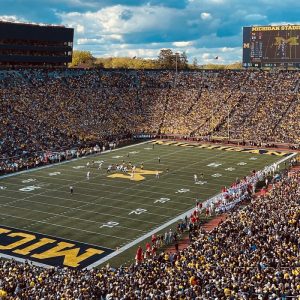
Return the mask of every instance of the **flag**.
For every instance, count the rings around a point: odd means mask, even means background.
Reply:
[[[215,57],[216,61],[219,57],[217,56]]]

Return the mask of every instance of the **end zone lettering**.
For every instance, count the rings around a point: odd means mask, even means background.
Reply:
[[[0,258],[1,254],[18,260],[18,258],[32,261],[43,265],[59,267],[85,268],[107,255],[113,252],[113,250],[103,247],[93,246],[83,243],[67,240],[57,238],[27,231],[4,226],[0,226]]]
[[[244,148],[238,147],[224,146],[218,145],[202,144],[184,143],[180,143],[173,141],[156,140],[152,142],[152,144],[165,145],[177,146],[184,147],[194,148],[207,149],[220,150],[236,152],[242,152],[256,154],[262,154],[273,155],[283,157],[290,155],[291,153],[281,151],[277,151],[262,149]]]

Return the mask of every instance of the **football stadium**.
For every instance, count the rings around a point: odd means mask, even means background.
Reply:
[[[246,299],[300,299],[300,47],[299,43],[300,25],[281,22],[276,25],[250,25],[245,21],[240,26],[240,62],[225,66],[221,64],[227,48],[210,56],[202,56],[203,64],[190,64],[188,56],[195,44],[172,44],[192,48],[181,52],[161,48],[157,59],[107,54],[93,56],[88,47],[98,40],[79,21],[93,12],[77,13],[65,10],[56,14],[62,18],[66,13],[69,23],[53,25],[17,21],[5,14],[0,24],[0,299],[119,300],[136,299],[155,300]],[[148,2],[147,9],[159,8],[170,12],[167,2],[158,5]],[[121,16],[126,22],[132,18],[129,3]],[[99,28],[105,23],[100,9],[96,15]],[[213,14],[201,12],[202,22],[211,21]],[[70,21],[74,15],[83,15],[75,25]],[[87,45],[82,36],[94,41]],[[152,40],[160,40],[153,30]],[[121,9],[123,3],[111,7]],[[144,18],[153,18],[153,11]],[[95,4],[86,3],[88,10]],[[140,37],[136,32],[133,41]]]

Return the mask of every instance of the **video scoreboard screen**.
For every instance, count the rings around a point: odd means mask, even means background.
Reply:
[[[263,26],[243,27],[243,67],[293,67],[300,68],[300,25],[282,25],[278,26]]]

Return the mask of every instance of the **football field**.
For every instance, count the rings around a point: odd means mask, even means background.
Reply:
[[[75,267],[95,266],[105,262],[110,257],[115,264],[123,263],[134,257],[134,253],[138,245],[144,246],[146,238],[153,232],[167,229],[187,212],[194,207],[196,199],[204,201],[219,193],[223,186],[228,186],[236,179],[247,175],[253,170],[261,170],[266,166],[288,157],[289,153],[265,151],[246,151],[228,147],[211,147],[185,143],[157,141],[150,141],[125,147],[109,152],[77,159],[64,163],[43,167],[6,177],[0,177],[0,255],[7,257],[15,257],[19,259],[28,259],[43,265],[57,265]],[[135,173],[114,170],[108,173],[107,166],[115,164],[126,164],[130,162],[137,167]],[[198,182],[194,181],[194,174],[198,175]],[[200,173],[204,173],[204,178],[200,178]],[[73,195],[69,190],[73,186]],[[98,166],[102,162],[101,170]]]

